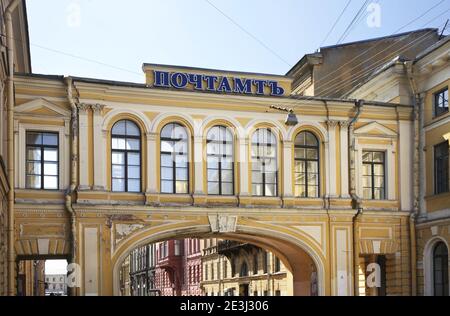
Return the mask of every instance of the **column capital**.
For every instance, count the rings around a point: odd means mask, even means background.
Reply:
[[[94,115],[98,115],[101,114],[105,106],[106,105],[100,104],[96,103],[98,104],[92,104],[91,107],[93,111]]]
[[[87,111],[91,108],[90,104],[83,103],[79,103],[78,105],[77,103],[77,108],[80,114],[83,113],[83,114],[87,114]]]
[[[146,140],[149,141],[155,141],[157,139],[158,133],[152,132],[147,132],[146,134],[145,132]]]
[[[288,141],[283,141],[282,146],[285,148],[291,148],[294,143],[292,140],[286,140]]]
[[[349,121],[345,120],[343,121],[339,121],[339,124],[341,128],[348,128],[349,124],[350,125]]]
[[[328,127],[332,128],[336,127],[339,122],[340,121],[334,120],[327,120],[326,122],[328,126]]]

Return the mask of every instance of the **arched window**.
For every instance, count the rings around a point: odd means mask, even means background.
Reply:
[[[241,268],[240,271],[239,276],[242,277],[248,276],[248,267],[246,262],[245,261],[241,264]]]
[[[260,128],[255,131],[252,137],[252,194],[256,196],[277,196],[277,143],[276,138],[269,128]]]
[[[122,120],[115,123],[112,129],[112,137],[111,152],[112,156],[111,160],[112,164],[112,191],[125,192],[141,192],[141,147],[140,130],[136,124],[129,120]]]
[[[234,169],[233,166],[234,162],[233,157],[233,136],[230,130],[224,126],[214,126],[208,131],[207,138],[207,156],[208,194],[225,195],[234,195],[234,177],[233,173]]]
[[[447,247],[444,242],[440,241],[435,246],[433,252],[433,270],[434,292],[434,296],[449,296],[449,286],[448,263],[448,251]]]
[[[317,138],[313,133],[306,131],[298,133],[295,139],[295,170],[294,168],[295,176],[295,196],[300,197],[308,197],[310,198],[319,197],[319,143]]]
[[[176,123],[169,123],[161,130],[161,193],[188,193],[189,181],[188,143],[188,135],[185,127]]]

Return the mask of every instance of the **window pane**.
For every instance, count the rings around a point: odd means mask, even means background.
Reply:
[[[179,154],[183,154],[187,153],[187,143],[184,141],[176,141],[174,147],[175,152]]]
[[[57,180],[59,179],[55,176],[44,176],[44,189],[57,189],[58,187]]]
[[[112,155],[112,164],[125,164],[124,153],[113,152]]]
[[[178,124],[175,124],[173,134],[173,138],[178,139],[187,139],[187,133],[185,127]]]
[[[228,156],[232,156],[233,154],[233,145],[231,144],[226,144],[225,147],[225,154]]]
[[[366,199],[372,199],[372,189],[370,188],[363,188],[363,198]]]
[[[161,191],[164,193],[173,193],[173,181],[170,181],[164,180],[162,181],[161,182]]]
[[[187,155],[181,155],[177,154],[175,159],[176,161],[176,167],[186,167],[188,166],[188,162]]]
[[[374,186],[377,187],[383,187],[384,183],[384,177],[380,176],[375,176],[374,179],[374,183],[375,181]]]
[[[164,127],[161,132],[161,137],[166,138],[172,138],[172,134],[174,125],[173,124],[169,124],[165,126]]]
[[[383,165],[377,164],[375,164],[374,167],[374,175],[380,175],[382,176],[384,172],[383,167]]]
[[[231,170],[222,170],[222,181],[229,182],[231,182],[233,179],[233,174]]]
[[[257,171],[253,171],[252,174],[252,183],[262,183],[262,173]]]
[[[262,188],[262,184],[252,184],[252,194],[258,196],[262,196],[263,193]]]
[[[300,197],[304,197],[306,196],[305,185],[296,185],[295,188],[295,195]]]
[[[186,181],[176,181],[176,192],[179,193],[187,193],[188,191],[188,182]]]
[[[47,175],[58,175],[58,164],[56,163],[45,163],[44,166],[44,174]]]
[[[265,179],[266,183],[272,183],[270,184],[276,183],[276,173],[266,173],[265,175]]]
[[[375,197],[373,198],[378,199],[384,199],[384,189],[382,188],[375,188],[374,191]]]
[[[126,134],[130,136],[138,136],[140,135],[140,131],[136,124],[134,122],[130,121],[126,121]]]
[[[212,154],[216,155],[219,154],[219,144],[214,142],[211,142],[207,144],[207,154]]]
[[[318,175],[316,174],[312,174],[308,173],[308,186],[313,186],[318,185]]]
[[[268,171],[277,171],[277,169],[276,160],[274,159],[266,159],[265,162],[265,170]]]
[[[129,150],[139,150],[140,148],[140,143],[139,139],[132,139],[128,138],[126,141],[126,148]]]
[[[316,149],[307,149],[307,158],[310,159],[316,159],[318,158],[317,151]]]
[[[308,132],[306,134],[306,145],[311,146],[316,146],[318,145],[316,137],[312,134],[312,133]]]
[[[363,167],[363,175],[371,175],[372,173],[371,164],[364,164]]]
[[[316,161],[309,161],[307,162],[308,172],[317,173],[318,173],[318,162]]]
[[[299,173],[295,175],[295,183],[298,184],[305,184],[306,178],[304,173]]]
[[[188,169],[186,168],[176,168],[176,179],[179,180],[187,180],[188,178]]]
[[[295,145],[305,145],[305,134],[306,133],[302,132],[298,134],[295,140]]]
[[[219,183],[217,182],[208,182],[208,193],[211,194],[219,194]]]
[[[165,140],[161,141],[161,151],[164,152],[173,152],[174,149],[173,142],[169,141],[163,141]]]
[[[364,162],[368,162],[372,161],[372,152],[363,152],[363,160]]]
[[[125,135],[125,120],[120,120],[122,121],[119,121],[114,125],[112,130],[112,134],[117,135]]]
[[[27,164],[27,174],[34,175],[41,175],[41,164],[40,162],[32,163],[34,162],[30,162],[28,163]]]
[[[128,178],[140,179],[140,167],[138,166],[128,166]]]
[[[370,187],[372,186],[371,179],[372,179],[371,176],[363,176],[363,187]]]
[[[295,161],[295,172],[305,172],[305,162],[303,161]]]
[[[58,135],[56,134],[44,133],[43,136],[43,144],[46,145],[50,145],[57,146],[58,144]]]
[[[40,189],[41,185],[41,177],[39,176],[27,176],[27,188],[38,189]]]
[[[41,150],[39,149],[33,149],[29,148],[27,152],[27,159],[30,160],[41,160]]]
[[[213,170],[215,169],[211,170],[212,169],[208,170],[208,181],[219,181],[219,171],[217,170]]]
[[[165,180],[173,180],[173,168],[163,167],[161,169],[161,178]]]
[[[232,195],[233,193],[233,184],[231,183],[222,183],[222,194],[225,195]]]
[[[140,180],[138,179],[129,179],[128,182],[128,191],[131,192],[139,192],[140,190]]]
[[[266,157],[270,157],[274,158],[276,155],[276,147],[274,146],[270,146],[266,147],[266,151],[265,154]]]
[[[222,158],[222,164],[221,162],[222,169],[226,169],[230,170],[233,169],[233,160],[230,156],[229,158]]]
[[[317,186],[313,186],[308,184],[308,197],[313,198],[318,196],[318,188]]]
[[[162,154],[161,157],[161,166],[170,167],[174,166],[173,165],[173,162],[172,155],[168,154]]]
[[[57,150],[55,149],[49,149],[45,148],[44,151],[44,160],[47,161],[57,161]]]
[[[124,178],[125,176],[125,166],[119,165],[113,165],[112,168],[112,177],[115,178]]]
[[[42,135],[41,133],[27,132],[27,144],[42,144]]]
[[[117,191],[121,192],[125,191],[125,180],[123,179],[113,179],[112,182],[112,189],[113,191]]]
[[[213,169],[218,169],[219,167],[219,163],[218,165],[219,159],[220,158],[213,156],[208,156],[207,159],[207,167]]]
[[[125,139],[121,138],[112,138],[112,149],[119,149],[124,150],[125,148]]]
[[[376,162],[383,162],[384,160],[384,153],[382,152],[373,152],[373,161]]]
[[[300,148],[295,148],[295,158],[305,158],[306,156],[306,149]]]
[[[131,165],[140,165],[140,154],[138,153],[128,153],[128,164]]]
[[[266,184],[265,187],[265,196],[275,196],[276,194],[276,185],[268,184]]]

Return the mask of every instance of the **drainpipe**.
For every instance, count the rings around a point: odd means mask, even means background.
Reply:
[[[71,225],[71,240],[72,244],[71,251],[71,262],[77,264],[77,245],[76,222],[76,214],[72,206],[73,201],[72,200],[77,186],[78,178],[78,109],[73,97],[72,88],[73,83],[71,77],[65,77],[65,83],[67,87],[67,96],[71,109],[71,129],[72,133],[70,151],[71,149],[71,169],[70,186],[65,195],[65,204],[67,212],[69,213]],[[72,295],[76,295],[76,287],[71,287]]]
[[[21,0],[13,0],[8,6],[5,11],[5,16],[6,32],[8,72],[7,87],[7,158],[7,170],[10,186],[8,194],[8,276],[8,296],[15,296],[16,281],[15,283],[15,256],[14,215],[14,177],[14,132],[13,127],[14,121],[13,117],[14,107],[14,46],[12,18],[12,14],[14,10],[19,4]]]
[[[402,62],[403,63],[413,95],[414,119],[414,190],[414,199],[413,210],[411,213],[409,221],[410,235],[410,251],[411,255],[410,259],[411,279],[411,296],[417,296],[417,264],[416,241],[415,223],[417,218],[423,216],[424,207],[423,202],[424,187],[422,179],[424,179],[423,168],[423,147],[424,143],[423,120],[423,111],[422,100],[418,91],[413,72],[413,62],[409,61]]]
[[[355,165],[356,155],[355,148],[354,125],[359,118],[364,101],[362,100],[355,100],[355,104],[356,112],[355,116],[349,120],[348,125],[349,125],[348,132],[349,143],[350,173],[350,195],[352,199],[352,208],[357,209],[357,213],[353,216],[352,221],[352,226],[353,232],[352,236],[353,242],[353,256],[354,280],[354,294],[355,296],[359,293],[358,291],[359,287],[358,260],[359,256],[358,249],[358,242],[356,237],[358,232],[357,230],[358,218],[361,213],[362,215],[362,208],[360,207],[361,199],[357,196],[356,191],[356,186],[355,181],[356,177],[355,170]]]

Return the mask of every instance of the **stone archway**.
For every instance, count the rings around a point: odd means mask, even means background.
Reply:
[[[314,269],[317,274],[318,295],[327,295],[326,291],[327,285],[325,258],[309,241],[287,233],[267,228],[257,228],[252,226],[238,225],[234,231],[230,232],[225,231],[212,233],[210,225],[188,225],[174,228],[169,226],[164,229],[152,227],[140,229],[132,233],[122,240],[121,242],[112,254],[111,271],[112,275],[113,295],[119,295],[119,271],[121,263],[134,248],[150,243],[171,239],[192,237],[193,238],[208,238],[213,237],[233,240],[250,243],[272,252],[281,259],[292,276],[292,287],[290,295],[310,295],[310,285],[312,270]]]

